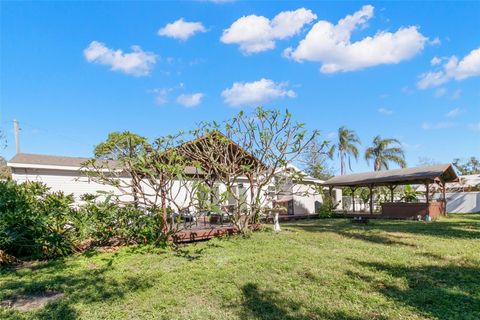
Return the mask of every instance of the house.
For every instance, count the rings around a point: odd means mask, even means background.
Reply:
[[[42,182],[52,189],[52,191],[61,191],[68,194],[73,194],[77,203],[81,203],[81,196],[85,194],[95,194],[99,192],[111,192],[118,195],[122,195],[122,192],[113,186],[102,184],[89,179],[81,170],[82,164],[89,158],[57,156],[22,153],[18,153],[6,164],[12,169],[12,179],[20,183],[28,181],[37,181]],[[294,215],[299,215],[314,214],[319,205],[323,202],[321,193],[319,194],[315,185],[320,185],[323,181],[312,178],[305,175],[304,183],[299,184],[294,181],[290,181],[284,187],[282,191],[275,195],[274,203],[270,203],[271,207],[275,203],[280,204],[286,207],[285,214]],[[244,192],[248,186],[248,179],[239,178],[236,182],[234,193],[243,194],[248,197],[249,192]],[[182,192],[180,184],[176,184],[172,188],[176,189],[175,192],[186,199],[189,196]],[[335,199],[341,199],[341,190],[336,190],[335,195]],[[234,199],[228,199],[228,205],[234,205]],[[291,166],[292,169],[300,171],[299,169]],[[223,187],[219,185],[219,193]],[[128,177],[124,177],[121,179],[128,179]]]

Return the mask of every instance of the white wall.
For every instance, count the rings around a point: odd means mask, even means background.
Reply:
[[[480,213],[480,192],[459,192],[457,193],[446,193],[447,205],[447,213]]]
[[[98,191],[111,192],[117,192],[118,195],[120,191],[113,187],[96,183],[84,177],[79,176],[78,171],[64,170],[41,169],[25,168],[14,168],[12,174],[12,179],[20,183],[28,181],[36,181],[45,183],[53,191],[62,191],[67,194],[74,194],[76,201],[80,201],[80,196],[87,193],[94,194]]]
[[[315,202],[317,201],[323,203],[322,197],[316,190],[316,189],[311,186],[307,185],[295,185],[293,188],[294,196],[293,194],[294,208],[294,215],[303,214],[315,214]]]
[[[114,187],[97,183],[80,174],[80,172],[76,170],[39,169],[33,168],[13,168],[12,179],[20,183],[28,181],[37,181],[45,183],[53,191],[62,191],[67,194],[73,194],[77,203],[81,202],[80,199],[81,195],[88,193],[95,194],[99,191],[108,192],[112,192],[118,195],[122,195],[121,191]],[[305,185],[294,185],[293,190],[296,193],[300,192],[309,194],[305,196],[294,195],[294,214],[310,214],[315,213],[315,201],[323,202],[321,195],[315,194],[315,190],[311,186]],[[187,194],[186,189],[182,188],[181,183],[177,181],[173,183],[169,196],[176,199],[176,203],[181,204],[183,201],[185,208],[193,200],[190,194]],[[250,197],[250,193],[248,180],[241,180],[238,182],[243,184],[243,190],[248,202]],[[149,187],[145,185],[143,187],[146,192],[153,193]],[[126,201],[133,200],[131,197],[123,196],[122,200]],[[128,184],[128,178],[125,178],[125,184]],[[266,201],[265,195],[261,201]],[[153,196],[149,199],[153,202]],[[220,187],[223,191],[224,187]]]

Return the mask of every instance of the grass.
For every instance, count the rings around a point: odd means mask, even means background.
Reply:
[[[358,225],[342,219],[301,221],[282,225],[283,231],[278,234],[268,231],[255,232],[250,238],[233,237],[182,246],[179,250],[164,250],[145,247],[128,247],[113,253],[89,253],[15,270],[3,270],[0,274],[0,300],[22,294],[38,294],[44,292],[61,292],[65,295],[59,300],[40,309],[24,312],[0,307],[0,318],[7,319],[274,319],[480,319],[480,215],[452,215],[432,223],[405,221],[373,221],[368,225]]]

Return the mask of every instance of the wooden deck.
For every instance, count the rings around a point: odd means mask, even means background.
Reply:
[[[239,232],[237,228],[231,224],[227,226],[223,226],[201,227],[183,230],[178,232],[174,235],[170,237],[170,240],[176,243],[182,243],[193,242],[212,239],[212,238],[235,234]],[[253,230],[256,230],[260,228],[260,224],[253,224],[248,227]]]
[[[295,220],[310,219],[314,219],[319,218],[319,214],[298,214],[296,215],[279,215],[279,221],[282,222]]]

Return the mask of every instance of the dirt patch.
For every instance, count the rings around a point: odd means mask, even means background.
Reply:
[[[63,297],[65,293],[55,292],[43,292],[45,293],[26,295],[19,295],[13,296],[0,302],[0,305],[6,307],[10,307],[20,311],[27,311],[40,308]]]

